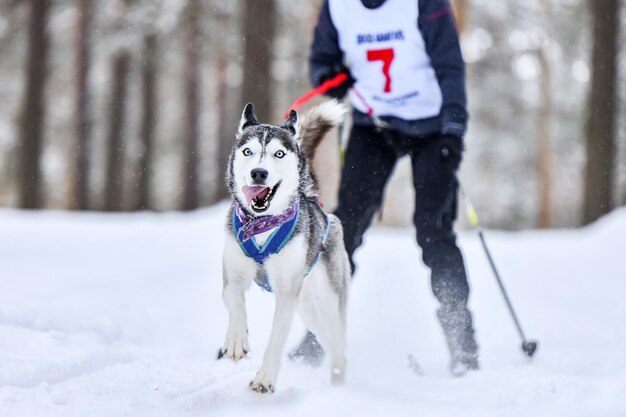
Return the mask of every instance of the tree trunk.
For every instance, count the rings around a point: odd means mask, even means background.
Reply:
[[[547,228],[551,226],[552,201],[552,168],[551,131],[550,125],[552,117],[551,73],[546,50],[542,47],[537,51],[541,69],[541,103],[538,116],[538,142],[536,166],[536,170],[538,190],[538,204],[539,208],[536,222],[537,228]]]
[[[235,130],[235,125],[229,126],[230,119],[227,104],[229,101],[228,93],[229,89],[226,82],[227,60],[224,53],[220,52],[216,60],[217,86],[216,100],[218,104],[216,109],[218,125],[217,132],[217,139],[218,143],[216,159],[216,179],[212,201],[214,203],[228,197],[228,192],[224,179],[228,164],[230,152],[234,143]]]
[[[587,224],[607,213],[613,208],[612,194],[615,169],[615,133],[617,98],[616,94],[617,48],[619,13],[619,0],[589,0],[589,5],[592,17],[592,32],[593,46],[591,59],[592,63],[592,76],[588,106],[588,117],[586,129],[587,141],[587,160],[585,173],[583,222]]]
[[[76,139],[73,201],[74,208],[81,210],[89,209],[89,173],[90,161],[89,154],[90,146],[91,120],[88,87],[88,79],[91,62],[90,47],[89,48],[92,5],[92,0],[78,0],[79,17],[76,44],[76,75]]]
[[[552,152],[551,123],[553,110],[551,89],[552,87],[552,79],[551,68],[548,54],[545,46],[540,46],[537,52],[541,71],[540,85],[541,97],[541,103],[539,108],[537,133],[538,139],[536,166],[536,172],[538,191],[538,213],[535,225],[539,228],[547,228],[551,226],[552,220]],[[548,26],[548,21],[552,19],[552,9],[551,0],[541,0],[541,7],[543,11],[543,23]]]
[[[151,208],[151,197],[152,163],[154,140],[156,108],[156,79],[157,73],[156,69],[157,35],[151,34],[144,38],[144,46],[142,74],[143,86],[143,109],[141,131],[141,137],[143,150],[140,156],[139,167],[139,185],[137,205],[136,209],[147,209]]]
[[[199,73],[199,15],[200,9],[198,0],[189,0],[186,13],[186,53],[185,76],[185,158],[183,172],[183,200],[182,209],[191,210],[198,207],[198,154],[199,132],[199,90],[200,86]]]
[[[30,0],[31,14],[29,32],[29,45],[27,71],[22,108],[19,143],[20,147],[20,207],[27,209],[41,208],[42,201],[41,194],[41,169],[40,165],[45,108],[44,100],[47,66],[48,41],[45,27],[50,4],[49,0]]]
[[[275,12],[274,0],[245,0],[243,5],[244,13],[244,50],[242,98],[240,107],[242,110],[246,102],[252,102],[255,106],[255,113],[262,124],[271,122],[272,111],[271,78],[271,64],[273,60],[273,47]]]
[[[469,7],[468,0],[453,0],[453,6],[455,19],[458,33],[462,37],[466,31],[468,27],[469,19]]]
[[[112,69],[113,77],[113,93],[110,104],[108,150],[106,173],[105,204],[105,210],[110,211],[121,210],[123,206],[123,180],[124,158],[125,154],[124,149],[124,132],[126,113],[127,80],[130,61],[130,55],[128,51],[120,51],[114,56]]]
[[[238,109],[233,112],[233,92],[227,81],[227,73],[229,61],[229,56],[228,45],[222,44],[217,44],[216,51],[215,65],[216,77],[216,95],[215,99],[217,104],[216,108],[217,116],[217,145],[215,157],[215,181],[210,203],[215,203],[228,197],[228,191],[224,179],[226,174],[230,152],[234,143],[235,131],[237,125],[233,121],[233,115],[237,114],[236,119],[238,122],[239,116],[237,113]],[[226,13],[217,11],[214,15],[214,18],[218,33],[227,33],[228,27],[231,21]],[[238,107],[239,103],[235,103],[234,107]],[[237,96],[235,101],[239,101]]]

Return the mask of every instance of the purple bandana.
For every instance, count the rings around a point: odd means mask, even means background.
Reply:
[[[283,213],[279,215],[275,215],[256,217],[256,218],[248,215],[239,203],[235,204],[236,215],[243,224],[239,230],[238,235],[242,243],[254,236],[263,233],[280,226],[290,221],[297,215],[299,208],[299,203],[297,202],[289,208]]]

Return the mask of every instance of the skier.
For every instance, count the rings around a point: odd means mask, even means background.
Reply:
[[[479,369],[478,350],[474,335],[472,316],[467,307],[469,289],[462,255],[457,245],[453,225],[456,216],[458,183],[457,172],[461,161],[467,120],[464,65],[451,8],[448,0],[325,0],[314,33],[310,59],[310,79],[315,87],[342,72],[349,74],[348,81],[326,94],[341,99],[348,93],[354,110],[353,123],[345,156],[336,214],[343,223],[345,244],[354,274],[355,268],[353,256],[382,201],[384,188],[398,159],[405,154],[411,157],[415,195],[414,224],[424,263],[430,268],[432,290],[440,305],[437,314],[445,335],[451,358],[450,369],[455,376]],[[310,331],[290,356],[312,363],[320,362],[323,352]]]

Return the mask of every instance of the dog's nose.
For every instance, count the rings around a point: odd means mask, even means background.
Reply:
[[[267,170],[260,168],[256,168],[251,171],[251,177],[254,182],[258,184],[263,183],[267,179],[269,174]]]

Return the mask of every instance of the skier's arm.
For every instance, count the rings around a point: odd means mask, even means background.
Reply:
[[[461,52],[459,39],[455,25],[454,18],[450,4],[448,0],[419,0],[419,13],[418,26],[426,44],[426,50],[429,55],[439,83],[443,98],[441,113],[442,128],[442,134],[462,137],[466,130],[468,116],[466,108],[465,68]]]
[[[321,9],[318,21],[314,31],[310,57],[309,75],[311,83],[315,88],[325,81],[341,72],[348,72],[343,63],[344,55],[339,46],[338,41],[338,32],[332,21],[329,8],[328,1],[325,1]],[[350,81],[339,87],[330,91],[326,94],[340,98],[344,95],[351,84]]]

